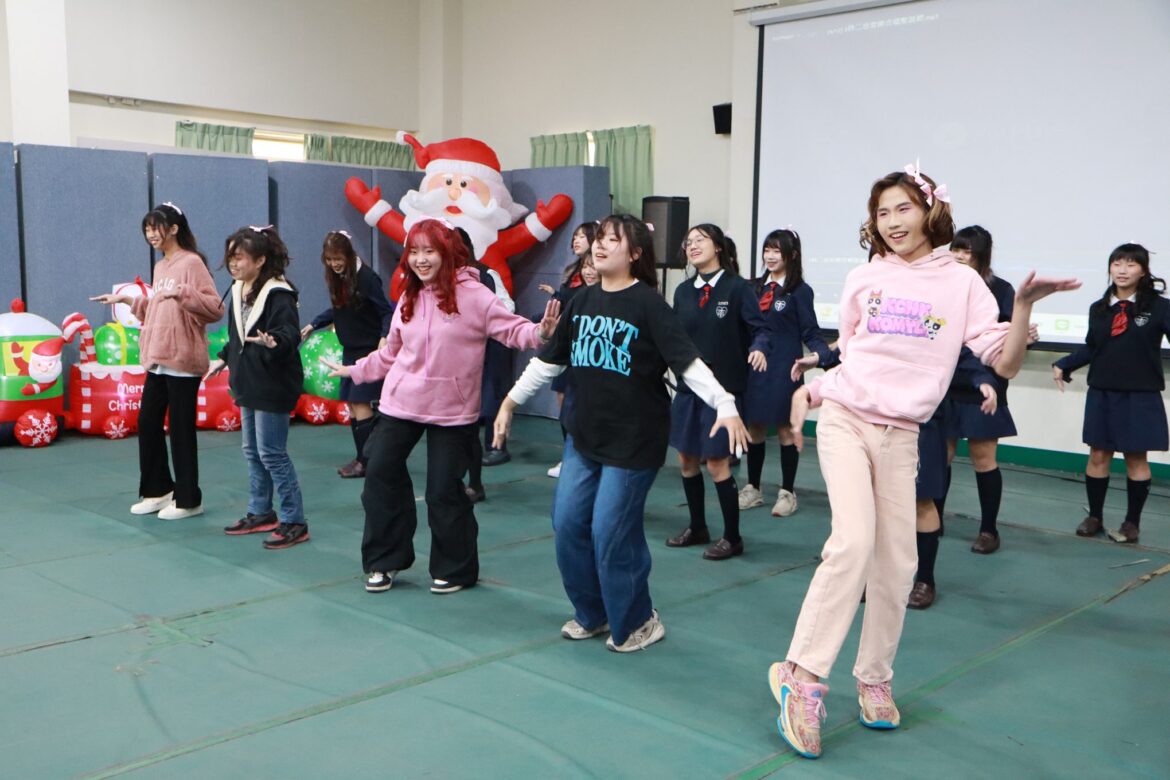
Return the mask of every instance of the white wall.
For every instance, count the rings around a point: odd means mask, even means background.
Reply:
[[[690,197],[691,221],[727,224],[729,139],[714,134],[711,106],[731,100],[731,60],[732,0],[595,0],[585,3],[562,0],[510,0],[506,2],[465,2],[463,9],[463,132],[491,143],[506,169],[530,165],[529,136],[645,124],[654,127],[655,163],[655,194]]]
[[[204,0],[183,3],[152,0],[66,0],[69,88],[75,91],[269,115],[391,128],[414,128],[418,121],[418,40],[419,0],[273,0]]]

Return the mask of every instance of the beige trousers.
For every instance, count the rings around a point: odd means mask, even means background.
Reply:
[[[827,678],[854,619],[863,590],[867,595],[854,677],[869,684],[887,682],[893,677],[892,665],[901,636],[907,603],[917,566],[915,526],[915,482],[918,462],[917,433],[906,430],[867,423],[841,404],[825,400],[817,425],[817,453],[831,506],[831,532],[805,598],[786,658],[821,678]]]

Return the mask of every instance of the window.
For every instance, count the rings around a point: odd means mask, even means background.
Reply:
[[[257,129],[253,139],[253,157],[271,160],[286,160],[305,161],[305,134],[287,132],[263,130]]]

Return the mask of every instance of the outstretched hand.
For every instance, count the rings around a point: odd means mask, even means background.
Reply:
[[[268,333],[258,330],[255,336],[246,336],[244,340],[246,342],[259,344],[269,349],[274,348],[277,344],[275,337]]]
[[[550,299],[546,305],[544,314],[540,322],[540,338],[544,341],[548,341],[554,333],[559,322],[561,307],[560,301],[555,299]]]
[[[334,377],[349,378],[350,374],[351,366],[344,365],[322,357],[318,360],[329,369],[329,376]]]
[[[749,442],[747,431],[742,420],[739,416],[718,418],[710,432],[710,437],[714,438],[718,431],[722,429],[728,432],[730,450],[737,457],[741,457],[746,450]]]
[[[1017,289],[1016,298],[1017,302],[1029,305],[1057,292],[1076,290],[1081,287],[1081,282],[1074,278],[1067,278],[1059,279],[1047,277],[1038,277],[1035,271],[1031,271]]]
[[[819,363],[819,356],[815,353],[800,358],[795,361],[790,372],[790,377],[793,382],[798,382],[806,372],[816,367]]]

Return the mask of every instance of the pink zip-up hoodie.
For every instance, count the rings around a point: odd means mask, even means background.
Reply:
[[[992,366],[1001,354],[1011,323],[997,323],[999,310],[988,287],[974,270],[956,261],[945,246],[912,264],[893,254],[879,257],[847,274],[839,312],[839,344],[842,364],[809,384],[812,406],[818,406],[824,398],[840,403],[868,422],[917,431],[918,424],[929,419],[947,391],[963,344],[986,364]]]
[[[530,349],[540,345],[539,324],[509,312],[501,300],[479,281],[476,270],[465,268],[457,272],[456,293],[458,314],[448,315],[440,310],[431,287],[420,290],[410,322],[401,320],[402,305],[395,310],[386,345],[352,365],[350,376],[354,383],[366,383],[385,378],[380,403],[380,412],[393,417],[429,424],[452,426],[474,423],[480,418],[481,388],[486,342],[489,337],[513,349]]]

